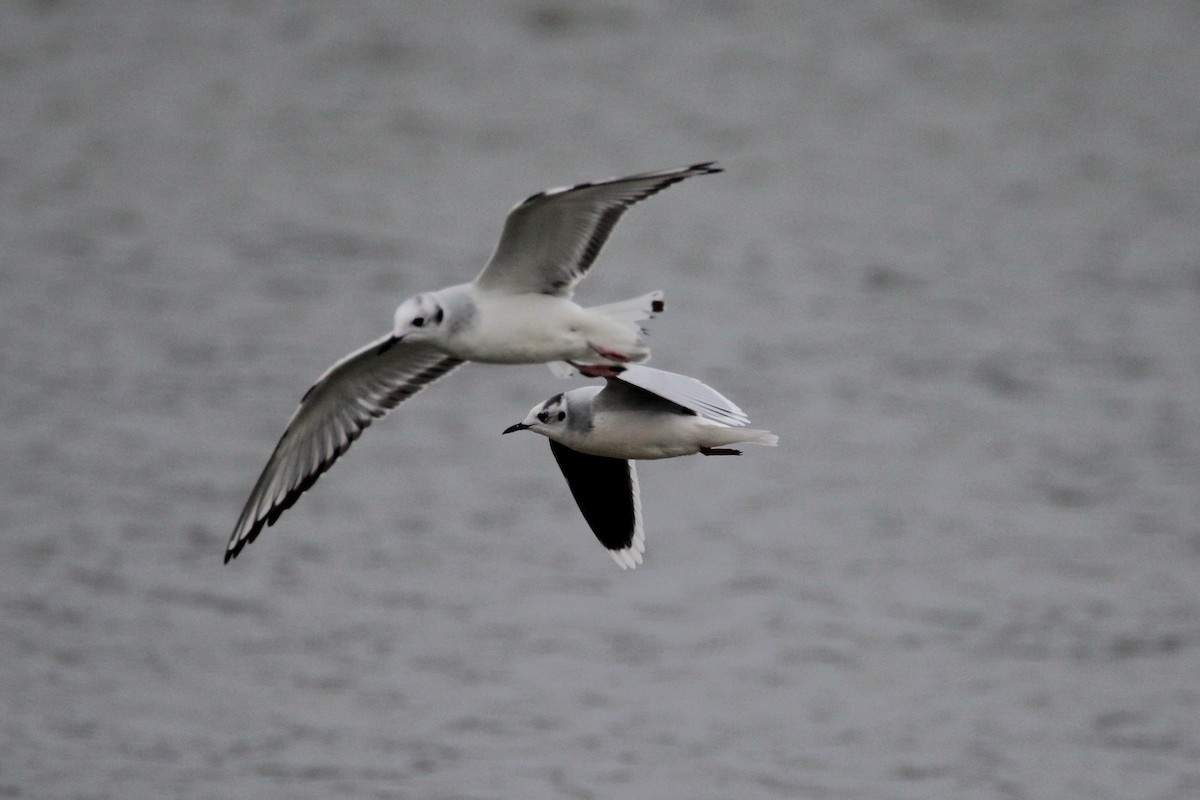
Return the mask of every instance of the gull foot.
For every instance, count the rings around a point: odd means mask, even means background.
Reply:
[[[583,376],[593,378],[616,378],[624,368],[617,366],[587,364],[579,364],[575,362],[567,362]]]
[[[610,350],[600,347],[593,343],[589,342],[588,346],[603,358],[620,363],[627,363],[631,361],[631,357],[619,352]]]

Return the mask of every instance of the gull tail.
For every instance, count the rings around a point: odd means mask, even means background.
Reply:
[[[665,310],[664,291],[657,290],[638,297],[603,305],[588,308],[588,311],[598,313],[616,322],[633,325],[652,319]],[[578,374],[576,368],[565,362],[550,362],[547,366],[556,377],[565,378]]]
[[[659,289],[642,296],[600,306],[590,307],[589,310],[603,315],[615,321],[632,323],[646,321],[665,311],[664,292]]]
[[[747,443],[774,447],[778,445],[778,436],[765,430],[753,429],[744,429],[739,432],[745,438],[738,440]]]
[[[778,445],[778,436],[765,430],[734,427],[718,424],[714,424],[710,427],[705,427],[701,442],[703,446],[709,448],[715,448],[725,445],[740,443],[754,444],[773,447]]]

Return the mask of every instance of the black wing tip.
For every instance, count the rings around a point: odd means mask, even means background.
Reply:
[[[686,167],[664,170],[658,173],[650,173],[638,176],[630,176],[629,180],[646,179],[658,177],[660,181],[655,187],[638,199],[643,199],[668,187],[692,177],[702,175],[715,174],[723,172],[723,168],[716,166],[716,161],[710,161],[697,163]],[[615,179],[616,182],[627,179]]]
[[[660,176],[669,181],[658,187],[657,191],[674,183],[696,175],[715,174],[723,172],[723,168],[717,166],[715,161],[700,162],[686,167],[664,170],[659,173],[645,173],[611,178],[603,180],[581,182],[569,186],[543,190],[534,193],[525,198],[518,206],[525,205],[551,195],[558,195],[602,185],[630,180],[640,180]]]
[[[369,409],[369,416],[355,421],[345,432],[345,441],[338,445],[292,488],[267,509],[264,515],[255,519],[245,534],[237,535],[245,523],[245,517],[265,478],[265,471],[243,512],[243,518],[238,521],[234,535],[225,551],[224,564],[236,557],[245,546],[253,542],[264,528],[273,526],[283,513],[292,507],[303,494],[313,487],[318,480],[346,452],[373,420],[382,417],[397,404],[464,363],[461,359],[447,357],[427,367],[412,378],[413,382],[387,395],[381,407]],[[385,344],[380,352],[400,340],[393,336]],[[279,444],[289,434],[286,430]]]
[[[230,542],[225,551],[223,563],[227,564],[238,556],[247,544],[252,541],[257,532],[257,528],[252,535],[240,537]],[[258,526],[261,527],[261,520]]]
[[[307,476],[294,488],[290,490],[275,504],[269,508],[266,515],[257,519],[243,536],[236,536],[227,547],[224,558],[226,564],[240,553],[246,545],[252,543],[263,529],[274,525],[281,515],[295,504],[301,495],[313,487],[318,480],[361,434],[362,428],[348,434],[349,441],[334,451],[330,457],[318,465],[317,470]],[[239,530],[242,524],[239,520]]]
[[[667,170],[657,175],[659,182],[648,188],[625,204],[627,206],[645,199],[669,187],[695,176],[720,173],[723,169],[715,166],[715,161],[697,163],[688,167],[672,170]],[[652,174],[644,177],[657,177]]]
[[[271,524],[265,517],[257,520],[247,533],[241,536],[235,536],[227,546],[224,556],[224,563],[227,564],[239,555],[244,548],[255,540],[265,524]]]

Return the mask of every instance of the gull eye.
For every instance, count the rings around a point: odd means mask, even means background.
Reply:
[[[423,317],[416,317],[412,322],[413,327],[422,327],[425,321]]]
[[[566,414],[564,411],[560,411],[557,416],[558,421],[562,421],[566,419]]]
[[[441,324],[444,318],[444,310],[439,306],[435,315],[434,320],[435,324]]]
[[[549,416],[546,412],[542,412],[537,415],[537,419],[541,422],[544,423],[548,422]]]

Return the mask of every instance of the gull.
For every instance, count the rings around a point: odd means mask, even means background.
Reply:
[[[670,458],[699,453],[705,455],[741,455],[741,451],[725,445],[742,442],[776,447],[779,437],[766,431],[747,428],[750,420],[739,407],[711,387],[693,378],[640,365],[617,366],[598,369],[606,379],[605,386],[588,386],[557,394],[534,407],[523,421],[505,429],[504,434],[528,429],[549,438],[552,452],[587,523],[618,565],[627,570],[642,563],[645,548],[639,485],[633,460]]]
[[[509,212],[499,241],[487,264],[472,282],[414,295],[396,307],[392,331],[335,362],[305,393],[250,494],[223,554],[226,564],[270,525],[338,459],[371,423],[414,394],[468,361],[503,364],[566,363],[588,375],[609,365],[643,361],[649,357],[641,322],[664,310],[662,291],[606,305],[584,309],[571,300],[575,286],[587,273],[620,217],[633,205],[689,177],[721,172],[712,161],[689,166],[549,189],[530,196]]]

